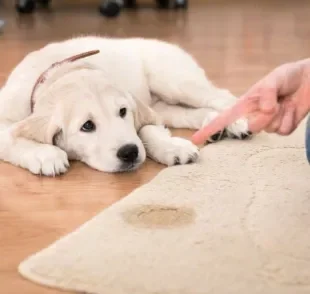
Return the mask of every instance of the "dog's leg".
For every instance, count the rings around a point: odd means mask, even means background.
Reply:
[[[182,138],[176,137],[171,137],[170,130],[163,126],[149,125],[144,127],[139,131],[139,135],[146,149],[147,155],[150,158],[160,163],[170,166],[180,164],[187,164],[195,162],[198,158],[199,152],[198,148],[188,140]]]
[[[173,85],[169,83],[165,86],[163,84],[155,90],[152,88],[156,95],[158,97],[167,104],[174,105],[183,105],[192,108],[201,108],[213,110],[212,118],[214,118],[224,110],[232,106],[236,102],[236,98],[229,91],[217,88],[211,85],[208,85],[207,80],[205,85],[188,81],[188,82],[180,80],[177,84]],[[245,118],[241,118],[227,127],[226,129],[221,131],[227,133],[228,136],[232,138],[242,139],[247,138],[249,134],[248,127],[248,123]],[[210,117],[205,117],[205,124],[211,120]],[[163,91],[159,89],[165,89]],[[173,113],[169,114],[173,116]],[[165,90],[169,89],[169,91]]]
[[[153,105],[153,109],[161,118],[164,124],[169,127],[176,128],[184,128],[197,130],[206,125],[217,116],[219,112],[209,108],[191,108],[178,105],[170,105],[162,101],[159,101]],[[223,130],[207,139],[207,142],[212,143],[221,140],[226,137],[235,138],[232,133],[239,135],[240,139],[245,139],[249,135],[244,128],[244,133],[239,130],[243,128],[240,125],[240,129],[235,129],[228,133],[227,130]],[[239,125],[236,123],[228,127],[233,128]],[[243,134],[246,133],[246,135]]]
[[[161,100],[171,105],[185,105],[194,108],[208,108],[213,110],[217,114],[230,107],[236,103],[236,97],[227,90],[218,88],[209,81],[204,71],[191,56],[178,47],[170,45],[163,45],[162,52],[158,52],[156,60],[151,54],[146,54],[145,63],[145,69],[147,73],[149,87],[151,92]],[[242,139],[248,136],[248,124],[246,119],[242,118],[229,126],[225,130],[230,137],[234,137]]]
[[[66,172],[69,165],[67,154],[58,147],[46,144],[42,144],[22,138],[15,138],[12,135],[12,126],[2,123],[0,126],[0,159],[4,161],[28,170],[34,174],[39,174],[49,176],[54,176]]]

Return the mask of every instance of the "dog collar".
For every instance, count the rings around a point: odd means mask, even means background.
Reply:
[[[31,102],[30,100],[31,106],[31,112],[33,112],[35,102],[34,98],[35,92],[40,84],[44,83],[45,80],[48,72],[57,66],[61,65],[67,62],[73,62],[77,60],[91,56],[99,53],[101,51],[99,50],[91,50],[93,51],[89,51],[72,56],[60,61],[54,63],[39,76],[32,90],[31,95]]]

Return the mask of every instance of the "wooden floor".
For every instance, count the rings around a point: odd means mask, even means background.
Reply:
[[[274,67],[284,62],[309,57],[310,53],[310,2],[297,0],[267,1],[241,1],[227,0],[192,2],[188,12],[160,12],[150,9],[126,12],[116,19],[104,19],[98,14],[96,0],[89,4],[85,1],[56,1],[51,12],[41,11],[32,16],[17,17],[10,1],[5,2],[5,9],[0,11],[0,16],[8,22],[0,38],[0,78],[2,82],[14,66],[26,53],[51,41],[67,38],[79,34],[100,34],[108,36],[128,37],[133,36],[152,37],[178,43],[194,55],[206,70],[212,80],[219,85],[228,88],[237,94],[241,94],[255,81]],[[9,294],[13,293],[31,294],[60,293],[57,291],[40,287],[22,279],[17,272],[17,266],[24,258],[48,245],[63,235],[69,233],[102,210],[120,199],[137,187],[149,181],[164,167],[149,161],[139,171],[129,174],[114,175],[97,172],[81,164],[73,164],[68,174],[58,178],[41,178],[32,175],[28,172],[4,163],[0,163],[0,277],[1,293]],[[190,132],[180,131],[181,135],[188,136]]]

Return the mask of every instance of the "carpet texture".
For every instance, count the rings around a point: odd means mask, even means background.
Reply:
[[[77,230],[21,263],[19,270],[23,276],[37,283],[58,288],[96,294],[310,294],[310,174],[304,148],[304,124],[292,136],[285,137],[263,134],[249,141],[227,141],[207,146],[201,150],[201,161],[197,164],[167,168],[149,183],[134,191],[127,197],[104,211]]]

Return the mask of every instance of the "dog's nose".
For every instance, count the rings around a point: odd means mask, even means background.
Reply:
[[[118,150],[117,155],[117,157],[121,160],[126,163],[131,163],[135,161],[137,159],[139,151],[137,146],[133,144],[128,144],[123,146]]]

